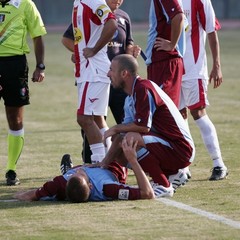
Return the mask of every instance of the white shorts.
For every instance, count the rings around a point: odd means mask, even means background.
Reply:
[[[110,83],[94,82],[84,82],[82,83],[77,83],[78,93],[78,107],[77,114],[80,115],[87,115],[102,116],[107,116],[110,87]]]
[[[179,110],[183,109],[183,108],[187,107],[191,110],[197,109],[197,108],[201,107],[205,107],[210,104],[209,103],[207,98],[207,94],[208,80],[206,79],[192,79],[188,80],[184,80],[182,81],[181,90],[180,102],[179,106]]]

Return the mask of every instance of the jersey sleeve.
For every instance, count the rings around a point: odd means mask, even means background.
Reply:
[[[149,91],[144,87],[140,84],[140,86],[138,83],[138,89],[136,93],[135,100],[136,98],[135,106],[135,110],[136,110],[134,122],[136,125],[151,128],[152,124],[152,118],[154,111],[154,107],[156,108],[152,97]]]
[[[25,9],[25,13],[27,24],[27,28],[29,33],[32,39],[33,38],[44,35],[47,33],[43,22],[40,14],[34,3],[35,2],[29,1],[29,3],[27,7]]]
[[[206,0],[202,1],[197,1],[198,7],[197,6],[198,12],[199,20],[203,28],[206,32],[206,33],[210,33],[220,29],[221,27],[221,26],[217,18],[216,18],[214,10],[212,4],[210,0]]]
[[[66,31],[64,32],[63,37],[65,37],[69,39],[74,40],[74,36],[72,22],[68,27]]]
[[[92,1],[89,3],[91,8],[95,14],[103,24],[110,19],[115,19],[115,16],[111,11],[109,7],[106,3],[105,1],[101,0],[94,0],[96,1]]]
[[[173,19],[177,14],[182,13],[183,13],[183,9],[182,9],[180,4],[179,1],[180,0],[171,0],[173,1],[165,0],[160,0],[162,8],[163,8],[163,12],[165,16],[168,23],[172,22],[171,21],[171,19]]]
[[[126,185],[120,184],[114,184],[110,183],[112,184],[104,184],[103,189],[103,194],[107,197],[111,198],[114,200],[136,200],[141,199],[140,189],[135,187],[131,187]]]
[[[133,37],[132,34],[132,29],[130,17],[127,15],[126,18],[126,46],[131,45],[135,44],[134,43]]]
[[[36,196],[38,200],[65,200],[66,198],[65,190],[67,181],[65,180],[63,176],[57,176],[52,180],[47,182],[41,187],[36,191]]]

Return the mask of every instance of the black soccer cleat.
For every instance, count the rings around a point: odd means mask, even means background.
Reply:
[[[214,167],[212,170],[212,174],[209,179],[211,181],[221,180],[227,178],[228,172],[227,168],[219,167]]]
[[[73,162],[72,164],[71,156],[68,154],[64,154],[61,161],[60,166],[60,170],[63,176],[69,169],[71,169],[73,166]]]
[[[8,170],[6,173],[5,178],[6,176],[6,183],[8,186],[12,186],[19,185],[20,183],[19,178],[18,180],[17,175],[15,171],[13,170]]]

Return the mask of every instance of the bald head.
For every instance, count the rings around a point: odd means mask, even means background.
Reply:
[[[112,61],[116,61],[118,66],[118,70],[120,71],[127,70],[131,75],[135,77],[137,74],[139,65],[138,64],[137,60],[132,55],[128,54],[121,54],[114,57]]]
[[[138,63],[136,59],[132,56],[129,54],[122,54],[113,58],[111,64],[110,69],[108,73],[108,77],[110,78],[113,88],[116,88],[121,89],[127,93],[129,95],[131,94],[132,90],[133,83],[137,76],[138,67]]]

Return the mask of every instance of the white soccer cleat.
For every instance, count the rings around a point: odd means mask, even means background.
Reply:
[[[155,184],[157,183],[152,183],[152,187],[154,191],[155,197],[157,198],[168,197],[172,197],[174,193],[174,189],[171,183],[170,182],[170,186],[167,188],[161,185]]]
[[[186,184],[188,181],[188,177],[187,173],[186,173],[181,169],[179,169],[177,174],[171,175],[169,177],[169,179],[168,177],[170,184],[171,182],[174,189],[175,191],[178,187],[182,187],[181,186]]]

